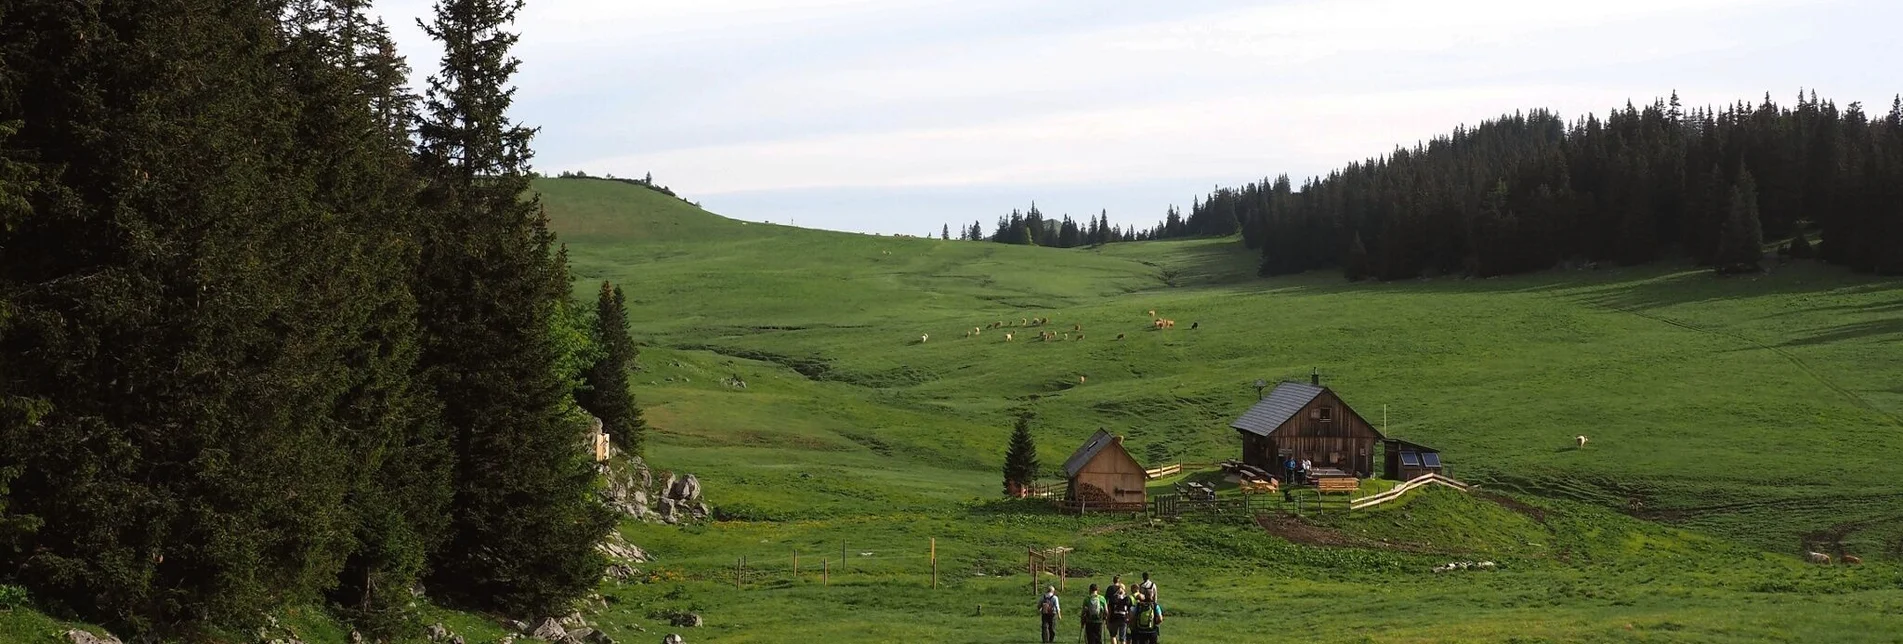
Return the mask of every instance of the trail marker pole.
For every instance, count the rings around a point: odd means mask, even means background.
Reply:
[[[936,558],[935,536],[930,541],[930,559],[932,571],[932,589],[938,589],[938,566]]]
[[[822,586],[824,587],[829,586],[829,564],[827,560],[823,558],[822,561]]]
[[[796,549],[792,553],[792,567],[793,573],[796,578],[799,576],[799,556]]]

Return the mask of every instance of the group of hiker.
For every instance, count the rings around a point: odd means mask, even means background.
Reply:
[[[1163,621],[1163,612],[1157,597],[1157,585],[1145,571],[1139,584],[1132,588],[1125,588],[1120,575],[1114,577],[1108,587],[1101,590],[1097,584],[1091,584],[1080,617],[1084,643],[1089,644],[1104,644],[1106,635],[1113,644],[1156,644],[1160,642],[1160,628]],[[1037,603],[1041,620],[1041,642],[1056,642],[1057,626],[1062,614],[1061,605],[1054,586],[1047,586],[1046,593]]]

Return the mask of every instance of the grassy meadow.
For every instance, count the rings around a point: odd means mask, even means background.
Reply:
[[[652,429],[648,459],[656,468],[698,474],[719,520],[688,526],[624,524],[624,534],[656,557],[639,583],[603,584],[602,629],[622,642],[650,642],[677,630],[690,642],[1033,642],[1037,636],[1026,549],[1071,546],[1066,606],[1079,606],[1083,585],[1151,570],[1162,586],[1167,642],[1616,642],[1903,641],[1903,285],[1806,262],[1755,277],[1720,279],[1684,264],[1354,285],[1331,273],[1258,280],[1252,255],[1233,240],[1154,242],[1068,250],[825,232],[720,217],[659,193],[609,180],[545,179],[536,184],[572,261],[577,298],[592,298],[600,279],[624,285],[641,357],[634,387]],[[1061,516],[1040,503],[1001,499],[1000,464],[1014,415],[1027,410],[1047,472],[1099,426],[1118,434],[1146,466],[1237,458],[1240,443],[1227,423],[1255,401],[1254,380],[1306,379],[1311,369],[1385,433],[1440,448],[1453,476],[1482,486],[1474,495],[1434,487],[1375,509],[1348,513],[1335,504],[1263,527],[1247,519],[1157,524],[1127,516]],[[1081,327],[1084,338],[1049,343],[976,326],[1048,316],[1051,331]],[[44,641],[58,624],[24,610],[0,619],[0,640]],[[480,615],[439,615],[471,642],[495,642],[504,633]],[[1865,566],[1814,566],[1799,560],[1805,548],[1859,554]],[[1499,570],[1432,573],[1442,562],[1499,561]],[[706,627],[674,630],[663,623],[676,610],[701,613]],[[1151,331],[1149,310],[1179,323],[1173,330]],[[319,622],[306,641],[340,640]],[[937,589],[928,552],[938,552]]]
[[[1074,546],[1069,595],[1114,573],[1156,572],[1165,587],[1166,631],[1175,641],[1263,641],[1294,633],[1319,641],[1738,641],[1793,640],[1896,641],[1903,636],[1903,497],[1896,480],[1903,472],[1903,285],[1800,262],[1754,278],[1719,279],[1687,265],[1553,272],[1518,277],[1350,284],[1333,274],[1254,279],[1252,256],[1231,240],[1144,243],[1066,250],[824,232],[722,218],[641,188],[594,180],[548,180],[538,185],[570,253],[581,298],[602,278],[624,284],[643,351],[636,389],[655,432],[649,458],[658,467],[699,474],[722,521],[691,527],[627,525],[628,537],[655,553],[654,583],[609,588],[628,623],[645,625],[668,610],[699,610],[709,621],[689,641],[1035,641],[1025,549]],[[1240,447],[1227,423],[1254,400],[1253,380],[1304,379],[1311,369],[1387,433],[1441,448],[1454,476],[1484,486],[1485,497],[1435,489],[1366,513],[1328,512],[1299,522],[1334,545],[1297,544],[1247,522],[1155,526],[1125,517],[1066,517],[1032,504],[999,500],[999,465],[1014,414],[1031,410],[1044,467],[1052,470],[1097,426],[1125,435],[1134,454],[1149,465],[1234,459]],[[1084,340],[1005,342],[1000,329],[965,338],[972,327],[1048,316],[1051,331],[1081,326]],[[1865,567],[1816,567],[1798,561],[1805,547],[1861,555]],[[1432,574],[1435,563],[1498,560],[1500,571]],[[1179,322],[1171,331],[1150,331],[1148,310]],[[941,587],[932,590],[928,550],[936,539]],[[738,558],[748,558],[742,591],[733,589]],[[830,586],[820,586],[819,559],[827,558]]]

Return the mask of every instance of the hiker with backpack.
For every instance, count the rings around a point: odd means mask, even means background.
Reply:
[[[1090,593],[1083,608],[1080,612],[1085,644],[1103,644],[1104,626],[1109,614],[1107,600],[1100,594],[1097,584],[1091,584],[1089,588]]]
[[[1108,611],[1107,628],[1110,641],[1114,644],[1129,644],[1128,621],[1131,605],[1131,598],[1119,575],[1114,577],[1106,592]]]
[[[1154,596],[1140,590],[1135,593],[1135,606],[1131,626],[1132,644],[1160,644],[1160,626],[1163,621],[1163,613]]]
[[[1141,581],[1135,589],[1147,596],[1153,601],[1158,601],[1157,584],[1152,580],[1149,572],[1143,572]]]
[[[1055,586],[1047,586],[1047,593],[1038,601],[1038,608],[1041,618],[1041,641],[1046,643],[1055,642],[1057,621],[1062,612]]]

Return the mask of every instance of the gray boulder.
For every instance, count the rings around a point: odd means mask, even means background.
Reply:
[[[704,621],[702,617],[696,613],[688,612],[683,612],[673,615],[670,619],[671,625],[684,628],[696,628],[704,626]]]
[[[556,642],[566,636],[566,630],[559,621],[554,618],[546,618],[529,635],[550,642]]]
[[[102,636],[95,635],[87,631],[76,629],[70,629],[63,634],[70,644],[123,644],[117,637],[109,634]]]

